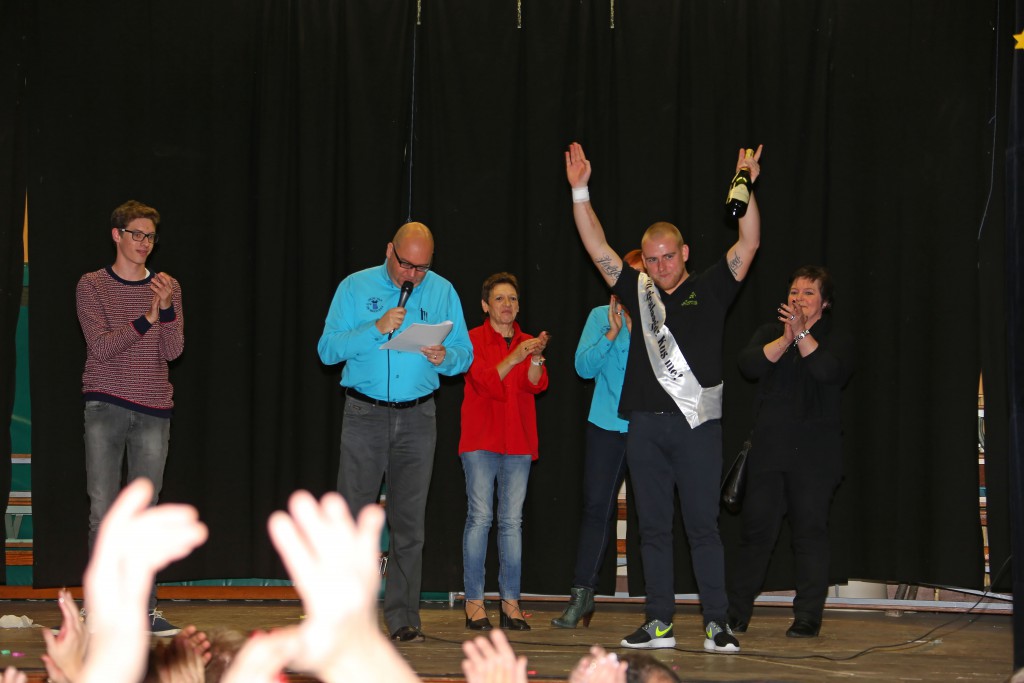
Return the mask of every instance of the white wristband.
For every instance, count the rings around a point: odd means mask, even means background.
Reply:
[[[590,199],[588,185],[581,188],[572,188],[572,193],[573,203],[579,203],[588,202]]]
[[[543,366],[546,360],[542,357],[533,357],[535,358],[531,359],[531,364],[535,366]]]
[[[810,334],[810,330],[806,329],[803,331],[794,338],[794,344],[798,344],[802,340]]]

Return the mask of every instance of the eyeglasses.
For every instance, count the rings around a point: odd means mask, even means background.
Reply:
[[[400,268],[408,270],[413,269],[418,272],[425,273],[431,269],[431,265],[429,264],[422,265],[414,264],[403,259],[398,255],[393,243],[392,244],[392,250],[396,260]]]
[[[141,242],[144,240],[148,241],[150,244],[154,244],[158,242],[159,236],[156,232],[148,233],[141,231],[133,230],[125,228],[119,228],[120,232],[130,234],[134,242]]]

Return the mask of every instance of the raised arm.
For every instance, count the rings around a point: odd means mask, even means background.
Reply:
[[[748,208],[745,214],[738,222],[738,241],[727,251],[727,260],[728,266],[733,276],[738,281],[742,281],[745,277],[760,243],[760,217],[755,195],[751,189]],[[760,174],[759,161],[764,146],[760,144],[751,158],[746,158],[744,149],[739,150],[736,168],[737,173],[741,168],[748,168],[751,176],[751,186]]]
[[[565,153],[567,179],[573,190],[573,211],[575,223],[585,248],[604,279],[609,286],[614,285],[622,272],[622,261],[618,254],[608,245],[604,231],[589,200],[587,185],[591,172],[590,162],[586,159],[582,146],[574,141]]]

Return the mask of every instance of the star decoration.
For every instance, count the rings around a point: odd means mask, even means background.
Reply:
[[[1015,38],[1017,42],[1015,48],[1019,50],[1024,50],[1024,30],[1019,34],[1014,34],[1014,38]]]

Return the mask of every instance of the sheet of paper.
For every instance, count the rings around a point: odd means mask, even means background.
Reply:
[[[426,346],[439,345],[447,337],[453,326],[451,320],[436,324],[430,324],[414,323],[378,348],[385,350],[393,350],[419,353],[421,347]]]

